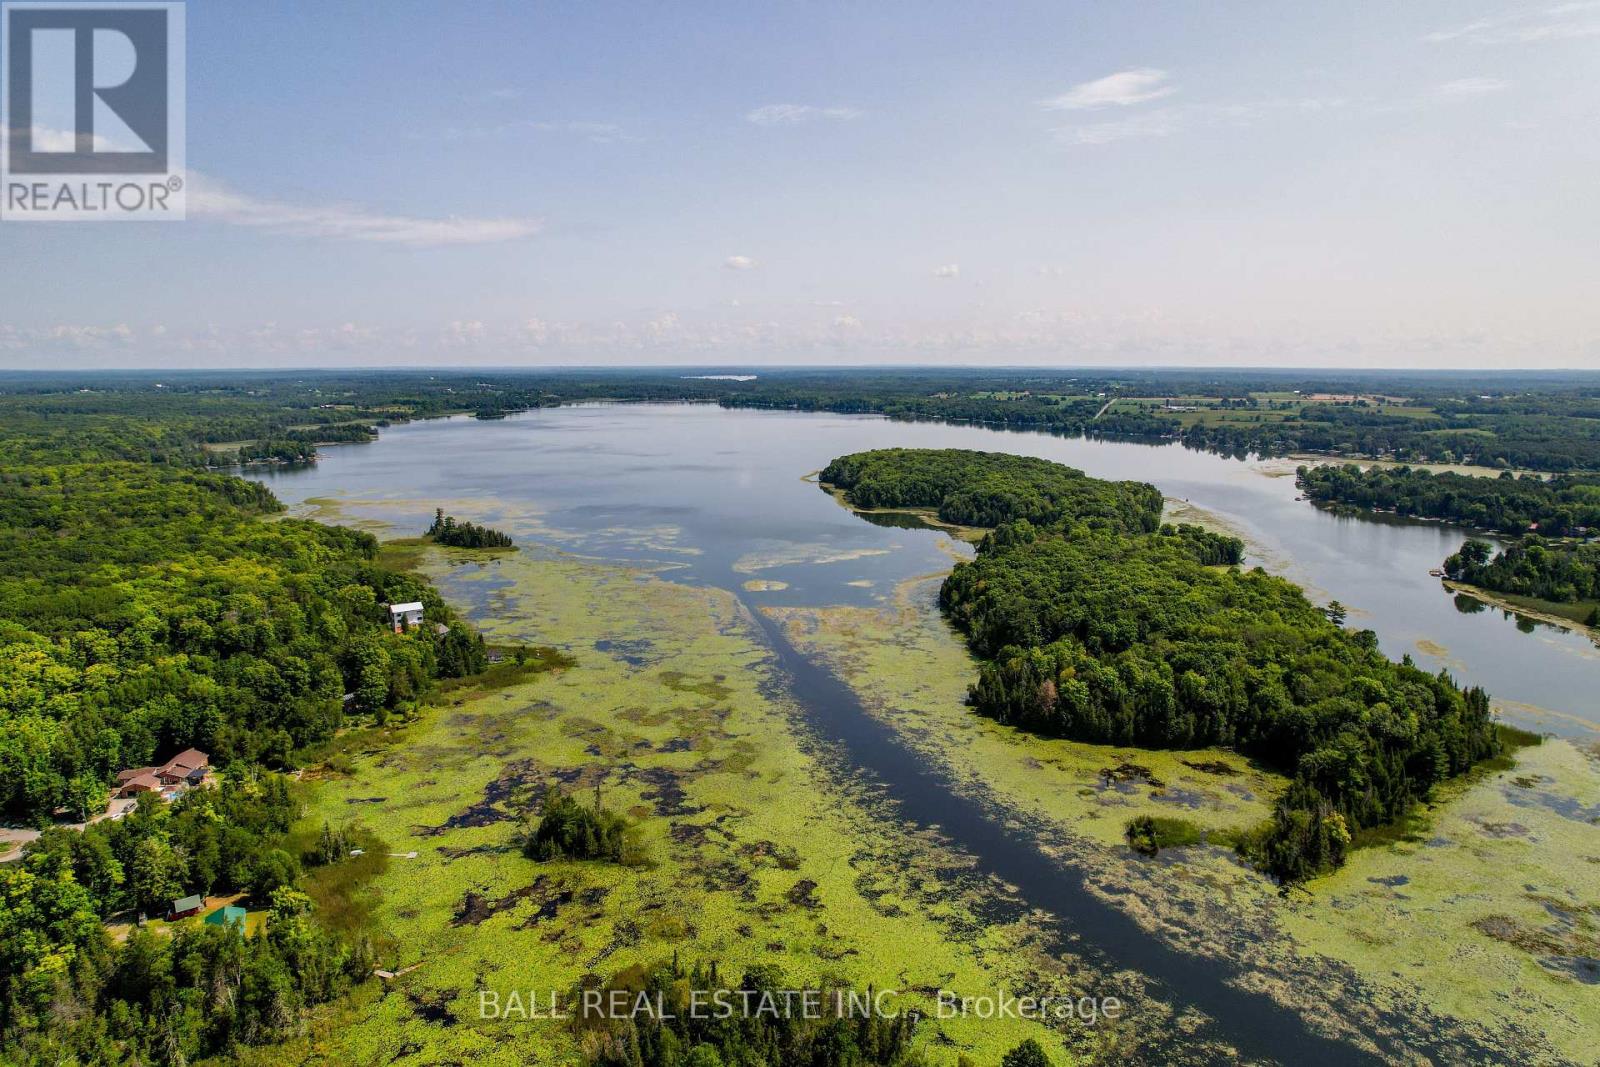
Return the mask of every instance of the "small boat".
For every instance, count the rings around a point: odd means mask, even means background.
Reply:
[[[1445,573],[1442,569],[1436,568],[1429,571],[1430,576],[1437,577],[1444,577]]]

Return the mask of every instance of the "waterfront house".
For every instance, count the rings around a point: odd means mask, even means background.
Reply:
[[[424,608],[422,602],[409,602],[398,604],[390,604],[389,609],[391,623],[395,632],[398,633],[421,625],[424,617]]]

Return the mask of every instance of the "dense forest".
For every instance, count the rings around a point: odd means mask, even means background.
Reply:
[[[475,549],[486,548],[505,548],[514,546],[512,538],[503,532],[466,521],[458,521],[452,516],[445,515],[442,508],[436,510],[436,516],[425,535],[435,543],[446,546]]]
[[[334,934],[314,918],[316,903],[296,886],[303,867],[351,860],[297,849],[288,832],[299,814],[286,778],[240,768],[215,789],[194,790],[167,804],[148,793],[124,819],[92,824],[81,832],[55,828],[33,843],[20,861],[0,866],[0,1060],[9,1063],[184,1063],[246,1045],[268,1043],[298,1034],[302,1012],[372,977],[372,947],[362,938]],[[228,925],[185,923],[166,931],[133,929],[123,944],[113,943],[102,923],[121,912],[162,916],[174,898],[190,893],[249,894],[267,912],[262,930],[250,936]]]
[[[281,768],[349,722],[380,722],[429,693],[436,679],[478,672],[488,659],[480,636],[457,620],[425,581],[376,565],[377,541],[366,533],[283,517],[281,505],[260,485],[208,469],[207,442],[260,418],[246,405],[209,428],[205,417],[66,411],[8,421],[0,438],[0,815],[6,823],[49,828],[0,866],[0,1062],[13,1063],[185,1062],[297,1034],[304,1010],[371,976],[371,950],[357,938],[331,932],[306,884],[313,866],[351,863],[347,846],[301,849],[290,835],[299,810]],[[130,813],[77,828],[59,825],[103,812],[118,772],[156,765],[191,747],[207,753],[217,784],[164,798],[145,792]],[[113,916],[164,915],[174,899],[192,894],[243,895],[266,919],[249,938],[227,926],[184,923],[168,933],[138,930],[114,943],[102,923]],[[432,625],[394,633],[385,604],[421,600]]]
[[[1092,528],[1134,533],[1154,530],[1159,523],[1164,498],[1153,486],[1135,482],[1111,482],[1089,478],[1080,471],[1044,460],[1006,454],[959,450],[888,449],[837,458],[820,475],[824,483],[847,491],[850,503],[863,508],[933,507],[942,520],[962,525],[997,526],[1003,522],[1024,519],[1039,525],[1053,525],[1069,518]]]
[[[1443,569],[1449,578],[1492,591],[1559,603],[1577,603],[1600,600],[1600,543],[1549,543],[1536,536],[1529,536],[1507,546],[1496,554],[1489,543],[1476,539],[1467,541],[1459,551],[1446,559]],[[1600,607],[1587,621],[1592,625],[1600,625]]]
[[[1517,536],[1534,529],[1546,537],[1581,535],[1600,529],[1600,478],[1566,475],[1545,478],[1529,475],[1514,477],[1508,470],[1497,477],[1467,476],[1451,472],[1437,473],[1406,467],[1362,469],[1354,465],[1299,467],[1297,481],[1311,500],[1323,504],[1390,511],[1403,516],[1437,519]]]
[[[1347,633],[1286,580],[1236,568],[1242,548],[1236,540],[1196,529],[1156,526],[1160,498],[1120,483],[1099,482],[1059,467],[1046,481],[1079,478],[1089,486],[1071,497],[1092,502],[1086,518],[1066,510],[1044,523],[1001,514],[971,563],[958,564],[941,589],[940,604],[984,661],[970,697],[978,711],[1022,728],[1096,742],[1162,747],[1232,746],[1293,776],[1271,824],[1248,844],[1254,858],[1281,879],[1298,880],[1341,863],[1354,831],[1394,821],[1441,780],[1463,772],[1498,746],[1485,693],[1383,658],[1372,632]],[[1008,480],[1005,458],[975,452],[887,450],[842,457],[823,473],[855,505],[854,485],[871,486],[870,501],[892,496],[900,506],[937,507],[1000,480],[1027,481],[1039,462],[1018,460]],[[1130,521],[1108,521],[1102,501],[1111,496],[1148,502]]]
[[[154,465],[111,462],[0,468],[0,812],[9,821],[45,823],[57,808],[104,807],[105,789],[120,769],[150,765],[188,747],[200,748],[224,768],[234,761],[286,767],[294,750],[331,736],[345,718],[346,693],[353,711],[379,717],[408,706],[434,676],[468,673],[482,666],[481,640],[457,621],[427,583],[374,565],[377,543],[370,534],[275,516],[281,507],[260,485],[220,474]],[[447,625],[398,636],[388,626],[387,601],[423,601],[431,619]]]

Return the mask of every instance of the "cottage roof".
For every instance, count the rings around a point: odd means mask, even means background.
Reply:
[[[424,605],[420,602],[406,602],[408,603],[392,604],[390,607],[391,614],[399,614],[423,611]]]
[[[203,906],[204,900],[202,896],[197,894],[184,897],[173,901],[172,908],[172,912],[183,912],[197,909]]]
[[[168,771],[180,769],[193,770],[209,767],[209,758],[206,753],[193,748],[189,748],[173,757],[164,765],[163,769]]]

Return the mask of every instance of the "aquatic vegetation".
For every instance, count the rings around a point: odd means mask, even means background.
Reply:
[[[1125,836],[1131,848],[1142,854],[1153,856],[1163,849],[1200,844],[1204,838],[1202,830],[1192,822],[1179,818],[1144,815],[1130,820],[1125,829]]]
[[[768,962],[796,980],[902,990],[901,1007],[924,1006],[938,987],[972,991],[996,987],[1082,989],[1087,977],[1070,959],[1037,952],[1027,915],[978,923],[979,899],[992,891],[969,877],[969,865],[930,834],[883,835],[870,790],[832,777],[827,759],[765,680],[768,658],[736,601],[724,591],[670,584],[641,572],[553,556],[453,564],[445,550],[429,549],[420,564],[450,597],[483,582],[496,585],[493,600],[459,599],[494,641],[559,645],[573,666],[496,692],[464,693],[390,731],[390,740],[347,754],[350,772],[313,779],[311,821],[372,831],[400,855],[376,881],[372,925],[383,932],[381,966],[393,971],[421,964],[307,1039],[318,1055],[423,1062],[471,1057],[489,1062],[564,1062],[574,1048],[571,1030],[558,1021],[478,1019],[477,990],[560,990],[677,955],[687,963],[716,960],[730,970]],[[629,866],[565,860],[529,861],[519,851],[520,814],[552,783],[578,798],[599,792],[605,808],[635,820],[643,862]],[[964,1050],[989,1063],[1031,1034],[1057,1050],[1064,1039],[1085,1049],[1110,1036],[1089,1028],[1052,1034],[1037,1023],[924,1022],[915,1039],[938,1064]],[[650,644],[648,661],[635,667],[595,647],[621,633]]]
[[[800,647],[831,664],[878,714],[928,758],[947,764],[956,787],[987,798],[1010,818],[1033,826],[1043,849],[1095,872],[1090,881],[1155,935],[1175,939],[1189,951],[1241,960],[1257,986],[1358,1045],[1376,1038],[1394,1048],[1423,1034],[1463,1060],[1514,1048],[1529,1062],[1580,1062],[1600,1040],[1600,1019],[1588,1006],[1594,987],[1583,984],[1584,922],[1593,920],[1600,846],[1586,817],[1600,811],[1600,760],[1561,740],[1519,750],[1516,771],[1485,769],[1447,788],[1434,805],[1417,811],[1404,836],[1356,850],[1341,870],[1286,896],[1233,859],[1225,843],[1266,816],[1286,782],[1229,751],[1143,751],[1036,736],[971,714],[962,701],[974,659],[936,609],[936,578],[909,583],[883,608],[767,608]],[[1130,819],[1181,819],[1204,832],[1205,843],[1166,849],[1155,862],[1135,856],[1122,835]],[[1547,911],[1541,899],[1563,901],[1567,919]],[[1500,941],[1472,924],[1498,918],[1487,929],[1511,937]]]
[[[889,549],[869,548],[844,549],[822,543],[790,543],[774,548],[745,554],[733,564],[733,571],[740,573],[757,573],[763,570],[800,564],[823,564],[845,562],[888,553]]]

